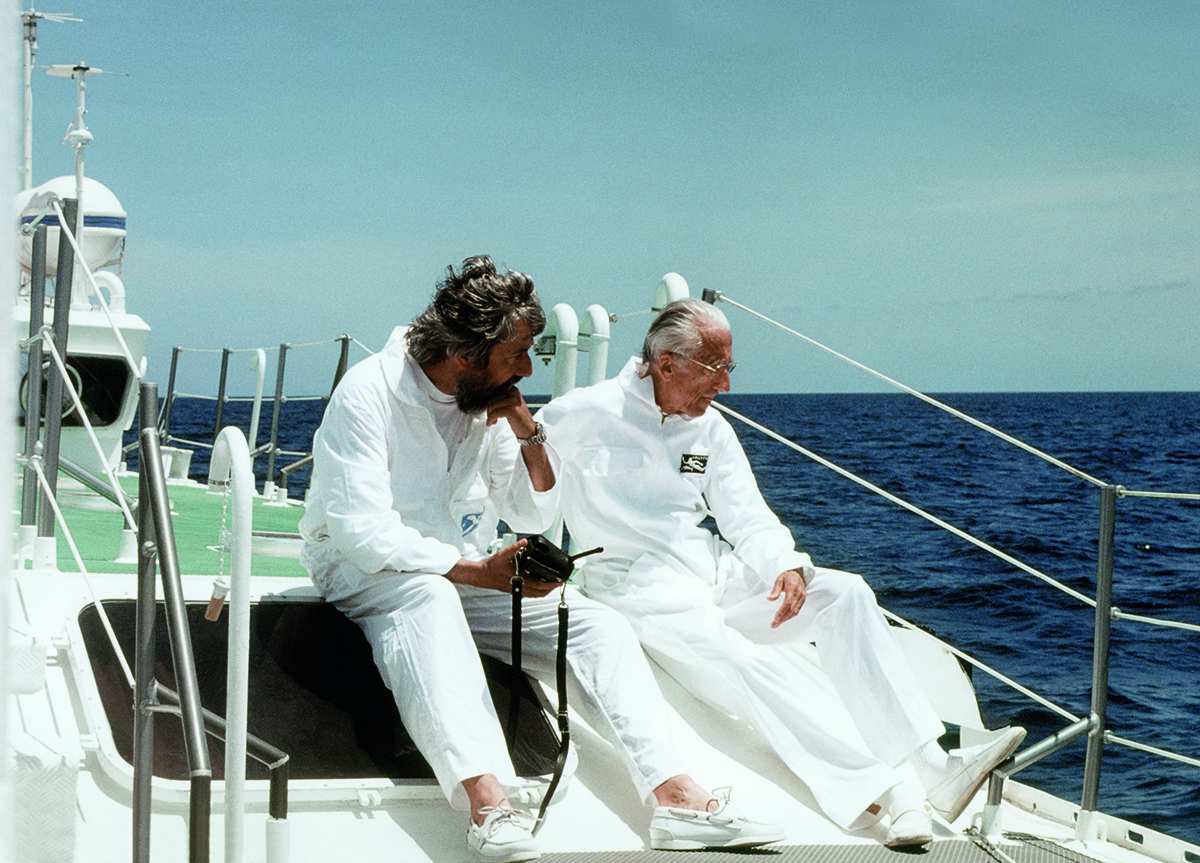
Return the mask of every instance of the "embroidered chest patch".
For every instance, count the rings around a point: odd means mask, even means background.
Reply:
[[[679,473],[701,474],[705,472],[708,459],[708,455],[690,454],[684,453],[681,457]]]
[[[466,536],[472,532],[479,524],[482,520],[483,515],[482,511],[477,513],[471,513],[463,516],[461,523],[462,531],[462,536]]]

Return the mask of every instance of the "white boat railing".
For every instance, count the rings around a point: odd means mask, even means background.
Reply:
[[[1077,717],[955,649],[955,654],[1071,721],[1068,726],[1009,758],[992,776],[981,828],[986,835],[995,832],[1004,779],[1085,735],[1088,739],[1079,818],[1076,825],[1076,838],[1086,843],[1104,831],[1097,812],[1101,759],[1106,742],[1121,745],[1200,768],[1200,760],[1114,735],[1107,726],[1108,677],[1111,625],[1115,619],[1200,632],[1200,626],[1180,621],[1159,619],[1121,612],[1112,602],[1114,539],[1117,500],[1124,497],[1148,497],[1185,501],[1200,501],[1198,493],[1130,490],[1099,479],[1016,438],[858,362],[716,291],[705,291],[705,301],[727,303],[851,365],[1078,478],[1099,488],[1100,496],[1096,596],[1089,597],[986,542],[879,487],[723,405],[713,402],[716,408],[824,466],[1087,605],[1095,610],[1091,699],[1089,716]]]
[[[340,346],[331,392],[348,366],[350,344],[356,345],[368,354],[373,353],[362,342],[348,334],[333,339],[307,343],[282,343],[276,347],[206,349],[176,346],[173,350],[166,394],[162,404],[159,425],[165,445],[183,444],[198,449],[212,449],[213,443],[186,436],[172,431],[172,415],[176,399],[187,398],[213,402],[215,406],[212,436],[214,441],[226,424],[225,409],[230,403],[250,403],[250,417],[245,431],[252,461],[263,454],[267,455],[263,496],[271,500],[281,494],[286,498],[290,474],[309,463],[312,454],[304,450],[286,450],[279,446],[282,408],[289,402],[316,402],[328,400],[328,395],[295,396],[285,394],[285,386],[288,356],[294,350],[327,347],[335,343]],[[215,395],[183,392],[175,388],[181,360],[185,354],[210,355],[220,354],[221,359]],[[227,394],[231,359],[237,354],[252,354],[255,376],[253,396],[231,396]],[[270,400],[271,416],[268,442],[257,446],[257,438],[263,406],[267,353],[277,351],[274,393]],[[283,457],[292,457],[292,461],[276,470],[276,460]]]
[[[243,433],[237,427],[225,426],[214,443],[208,482],[209,490],[229,493],[232,499],[230,532],[227,544],[230,554],[229,603],[225,731],[225,862],[240,863],[245,859],[244,822],[246,799],[246,772],[249,681],[251,545],[253,512],[252,500],[256,493],[249,446]],[[268,863],[282,863],[288,859],[288,824],[285,814],[273,807],[268,816],[266,842]],[[210,605],[208,617],[214,620],[221,610]]]
[[[1200,768],[1200,760],[1115,735],[1107,726],[1108,668],[1111,621],[1124,620],[1200,633],[1200,626],[1182,621],[1159,619],[1126,613],[1112,604],[1113,542],[1117,500],[1124,498],[1141,497],[1200,502],[1200,493],[1132,490],[1100,479],[1025,442],[859,362],[717,291],[705,291],[703,297],[708,303],[724,302],[777,328],[888,384],[1004,441],[1099,489],[1101,496],[1096,595],[1092,598],[1055,578],[863,478],[720,403],[712,403],[719,410],[797,452],[1079,601],[1094,610],[1092,697],[1088,715],[1078,716],[1035,691],[946,643],[953,655],[1065,719],[1068,725],[1010,757],[992,776],[987,803],[979,827],[986,836],[995,832],[1004,779],[1084,736],[1088,739],[1080,814],[1076,827],[1076,837],[1085,843],[1105,830],[1096,810],[1100,776],[1100,763],[1105,743],[1120,745]],[[606,357],[610,333],[604,325],[601,344],[594,344],[568,305],[555,306],[545,334],[534,349],[546,361],[561,364],[568,372],[555,375],[554,397],[575,386],[576,353],[602,349]],[[690,293],[684,278],[669,272],[658,286],[651,312]],[[606,324],[647,312],[608,315],[600,306],[588,307],[587,321],[605,320]],[[589,369],[588,384],[604,378],[603,370]]]

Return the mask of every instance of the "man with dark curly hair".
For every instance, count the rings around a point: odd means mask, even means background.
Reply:
[[[546,322],[531,278],[518,272],[499,272],[488,257],[474,257],[448,272],[427,309],[407,328],[397,328],[383,352],[354,366],[338,385],[313,443],[314,467],[301,530],[305,538],[302,560],[322,594],[362,628],[406,727],[454,808],[471,810],[466,841],[477,859],[510,862],[538,857],[532,820],[509,802],[517,781],[477,653],[479,649],[510,663],[514,558],[526,539],[493,552],[500,517],[515,532],[533,534],[550,528],[559,505],[558,460],[516,385],[533,372],[529,351]],[[667,710],[632,629],[619,614],[566,588],[572,610],[567,650],[575,708],[617,748],[644,800],[656,806],[651,823],[652,848],[747,847],[783,839],[782,829],[735,814],[726,800],[717,801],[684,772],[665,720]],[[558,600],[546,597],[557,585],[526,579],[522,665],[535,673],[553,672]]]

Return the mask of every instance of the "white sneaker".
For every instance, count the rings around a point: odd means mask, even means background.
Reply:
[[[962,750],[951,751],[951,769],[948,776],[927,792],[927,799],[936,811],[950,823],[958,818],[995,767],[1015,751],[1026,736],[1026,730],[1016,727],[1009,729],[993,741]]]
[[[901,813],[890,821],[886,837],[885,845],[890,848],[914,848],[929,845],[933,840],[931,815],[923,808],[919,810],[910,809]]]
[[[721,789],[715,793],[719,805],[715,811],[703,811],[665,807],[656,807],[653,813],[650,828],[650,848],[657,850],[699,850],[715,848],[740,848],[756,846],[784,840],[785,833],[781,825],[753,820],[737,812],[730,804],[728,789]]]
[[[470,817],[466,840],[469,848],[476,859],[493,863],[517,863],[535,859],[540,856],[532,831],[537,819],[521,811],[505,807],[484,807],[479,813],[487,813],[483,824],[477,825]]]

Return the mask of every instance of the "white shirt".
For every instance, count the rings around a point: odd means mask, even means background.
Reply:
[[[507,421],[487,426],[485,415],[443,413],[451,438],[462,437],[457,446],[448,446],[434,421],[435,411],[445,408],[434,403],[431,383],[407,351],[403,327],[397,327],[382,352],[351,367],[335,390],[313,442],[314,466],[300,529],[309,552],[330,543],[362,573],[386,570],[446,573],[462,558],[483,560],[502,516],[514,532],[537,533],[550,527],[559,499],[559,486],[545,492],[534,491],[516,440]],[[556,453],[546,448],[556,475],[560,466]]]
[[[717,583],[720,557],[731,549],[768,586],[784,571],[812,565],[808,555],[796,551],[793,538],[762,499],[748,461],[731,426],[714,408],[693,419],[663,415],[654,400],[652,379],[639,377],[640,358],[633,357],[614,379],[572,391],[554,400],[539,413],[550,442],[564,461],[560,481],[565,522],[577,551],[603,545],[604,553],[581,560],[589,592],[599,585],[612,586],[647,555],[694,574],[710,585]],[[700,523],[711,514],[726,544]]]

